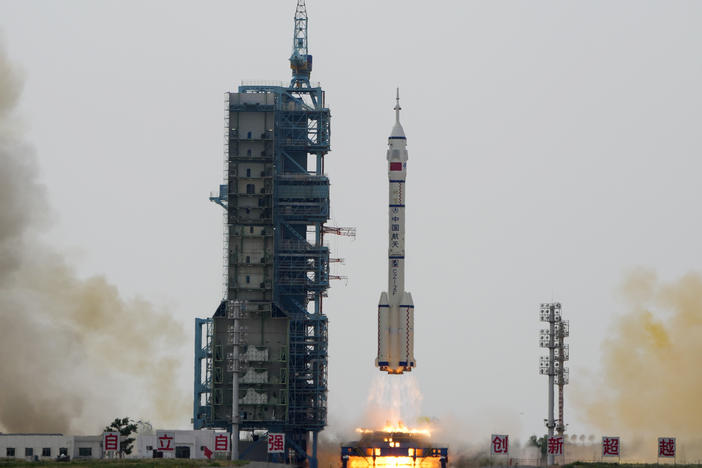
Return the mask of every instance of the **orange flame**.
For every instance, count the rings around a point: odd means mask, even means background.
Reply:
[[[347,468],[412,468],[416,467],[427,468],[440,468],[440,460],[437,458],[420,458],[414,459],[411,457],[378,457],[374,459],[369,459],[362,457],[349,457],[347,464]]]
[[[382,429],[378,430],[369,429],[361,428],[357,428],[356,431],[360,433],[370,433],[378,431],[382,432],[395,433],[417,434],[424,435],[429,437],[431,436],[431,432],[429,428],[409,428],[400,421],[394,424],[394,425],[388,421]]]

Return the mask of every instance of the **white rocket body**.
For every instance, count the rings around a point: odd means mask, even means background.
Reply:
[[[415,366],[414,351],[414,307],[411,294],[404,289],[405,264],[405,203],[407,164],[408,156],[404,131],[399,120],[399,91],[398,93],[396,110],[396,122],[388,141],[389,148],[387,152],[389,187],[389,220],[388,235],[389,239],[388,258],[388,291],[381,293],[378,309],[378,356],[375,364],[382,371],[392,374],[400,374],[411,371]]]

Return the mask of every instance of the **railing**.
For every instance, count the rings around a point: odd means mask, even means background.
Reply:
[[[242,80],[240,84],[242,86],[254,86],[287,87],[289,86],[289,82],[280,81],[272,80]]]
[[[312,174],[308,173],[286,173],[278,174],[278,179],[282,181],[296,181],[298,180],[305,181],[307,180],[311,182],[314,181],[320,181],[324,179],[328,179],[327,174]]]
[[[243,86],[256,86],[279,87],[288,88],[290,85],[290,83],[285,81],[265,80],[242,80],[240,84]],[[310,82],[310,88],[317,88],[321,86],[320,82]]]
[[[325,248],[325,246],[316,247],[308,242],[299,241],[293,240],[283,240],[279,242],[279,250],[290,251],[303,251],[320,250]]]

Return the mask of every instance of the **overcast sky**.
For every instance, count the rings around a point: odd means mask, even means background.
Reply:
[[[542,431],[546,410],[546,378],[538,375],[538,306],[541,301],[560,300],[571,325],[571,388],[602,366],[600,348],[614,317],[627,311],[615,292],[627,272],[638,266],[652,268],[668,281],[700,268],[702,111],[701,2],[688,1],[436,1],[432,2],[308,0],[310,52],[314,55],[313,81],[321,81],[332,113],[332,149],[324,166],[332,182],[332,225],[357,227],[357,239],[332,240],[333,256],[346,258],[333,272],[349,279],[334,282],[324,308],[329,317],[329,420],[336,428],[356,425],[375,375],[377,300],[387,281],[387,179],[385,149],[392,126],[395,86],[401,86],[402,119],[408,142],[406,285],[415,300],[415,379],[423,394],[422,415],[460,420],[477,434],[505,431],[521,436]],[[105,274],[126,297],[139,296],[165,308],[191,332],[194,317],[210,316],[221,298],[222,210],[206,199],[222,180],[224,94],[248,79],[288,80],[295,1],[0,1],[0,36],[10,56],[22,68],[26,82],[20,109],[27,128],[26,139],[35,147],[56,223],[44,237],[72,258],[81,275]],[[567,392],[566,417],[571,433],[595,432],[584,424]],[[192,389],[192,343],[187,342],[181,387]]]

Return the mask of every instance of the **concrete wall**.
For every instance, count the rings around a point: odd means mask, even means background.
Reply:
[[[67,436],[60,434],[0,434],[0,458],[11,458],[31,460],[36,456],[41,460],[53,460],[59,455],[61,449],[65,449],[66,453],[73,459],[78,458],[102,458],[101,436]],[[90,448],[90,456],[79,457],[80,448]],[[9,449],[14,449],[14,455],[10,455]],[[31,449],[32,455],[27,455],[27,449]]]
[[[94,436],[73,436],[73,452],[71,455],[72,459],[82,459],[101,458],[103,457],[102,442],[102,434]],[[80,455],[82,451],[89,452],[84,455]]]
[[[65,448],[71,459],[96,459],[103,458],[102,441],[102,434],[94,436],[74,436],[58,434],[0,434],[0,458],[11,458],[23,460],[33,460],[35,455],[41,460],[48,461],[56,459],[61,448]],[[224,436],[230,438],[230,433],[206,430],[182,430],[164,431],[174,435],[173,451],[165,451],[162,458],[176,458],[176,449],[181,446],[181,452],[189,452],[189,458],[198,459],[206,459],[204,447],[212,451],[212,458],[228,458],[229,452],[215,452],[215,436]],[[153,458],[153,450],[158,448],[157,434],[155,430],[153,434],[137,434],[133,452],[127,458]],[[239,447],[240,453],[248,452],[246,459],[265,459],[267,455],[267,446],[264,439],[257,442],[240,441]],[[288,465],[269,463],[261,463],[259,468],[280,468]],[[25,448],[31,448],[33,455],[25,457]],[[14,456],[7,456],[7,448],[14,448]],[[45,448],[50,450],[50,456],[42,456],[42,452]],[[80,455],[82,449],[89,449],[90,455]],[[251,444],[255,446],[250,449]]]
[[[187,452],[190,459],[206,459],[204,447],[206,447],[213,452],[212,457],[225,455],[229,452],[215,452],[215,436],[220,435],[226,435],[228,439],[230,434],[223,432],[216,432],[213,430],[162,430],[164,432],[173,434],[174,440],[171,451],[163,451],[163,458],[176,458],[177,451],[182,456]],[[150,434],[138,435],[134,447],[136,447],[131,457],[138,458],[153,458],[153,451],[159,448],[159,444],[157,433]]]
[[[74,436],[58,434],[0,434],[0,458],[12,458],[26,460],[33,460],[35,455],[41,460],[55,460],[63,447],[72,459],[96,459],[103,458],[104,454],[102,448],[102,434],[94,436]],[[165,430],[174,435],[173,450],[163,452],[163,458],[176,458],[176,450],[183,457],[186,453],[190,458],[201,459],[206,458],[204,447],[213,452],[212,457],[228,457],[228,452],[215,452],[215,437],[224,435],[229,439],[229,434],[225,432],[217,432],[213,430]],[[133,451],[129,458],[152,458],[154,449],[159,447],[156,431],[152,434],[137,434]],[[25,456],[25,449],[31,449],[32,456]],[[14,449],[14,455],[8,455],[8,449]],[[44,449],[48,449],[49,456],[42,455]]]

